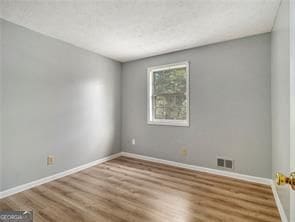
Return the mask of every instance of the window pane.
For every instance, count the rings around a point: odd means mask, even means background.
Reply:
[[[185,120],[186,118],[186,111],[185,107],[156,107],[155,110],[155,117],[156,119],[169,120]]]
[[[186,96],[187,95],[181,94],[180,94],[176,96],[176,101],[175,99],[176,106],[181,106],[186,107],[186,101],[187,103]]]
[[[177,94],[169,94],[157,96],[156,94],[154,97],[154,106],[158,107],[181,106],[186,107],[186,95],[184,94],[180,94],[181,93]]]
[[[165,116],[165,109],[163,108],[157,108],[156,106],[155,111],[155,118],[158,119],[166,119]]]
[[[154,97],[155,101],[155,106],[158,107],[163,107],[168,106],[169,102],[167,100],[167,96],[156,96]]]
[[[184,94],[166,94],[164,95],[158,96],[154,96],[155,116],[156,119],[168,119],[181,120],[185,120],[186,118],[186,95]]]
[[[186,68],[184,67],[182,68],[178,68],[166,70],[158,71],[153,72],[154,86],[154,94],[159,95],[159,94],[176,93],[185,93],[186,89]]]

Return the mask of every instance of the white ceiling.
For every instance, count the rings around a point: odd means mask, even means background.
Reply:
[[[146,57],[209,44],[271,31],[280,0],[50,0],[1,0],[2,4],[2,11],[0,15],[4,19],[52,37],[95,52],[119,61],[124,62]]]

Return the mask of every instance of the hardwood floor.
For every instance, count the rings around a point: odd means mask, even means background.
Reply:
[[[34,222],[54,221],[59,222],[87,221],[92,222],[101,222],[108,221],[112,222],[125,221],[143,222],[147,221],[158,222],[167,222],[218,221],[232,221],[236,222],[251,221],[265,222],[280,221],[278,211],[276,207],[272,192],[270,187],[211,174],[193,171],[126,157],[118,158],[71,175],[0,200],[0,210],[34,210]]]

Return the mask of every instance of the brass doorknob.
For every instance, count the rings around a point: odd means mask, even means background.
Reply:
[[[289,184],[294,191],[295,189],[295,172],[292,172],[289,177],[288,177],[281,173],[277,173],[276,176],[276,182],[278,185],[282,185]]]

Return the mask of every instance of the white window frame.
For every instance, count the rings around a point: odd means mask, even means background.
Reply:
[[[151,125],[159,125],[178,126],[182,126],[189,127],[189,115],[190,117],[189,111],[190,105],[189,94],[189,81],[190,77],[189,72],[189,62],[187,61],[183,61],[185,62],[181,62],[170,64],[158,66],[150,67],[147,70],[147,123]],[[153,115],[152,97],[153,93],[153,72],[157,71],[170,69],[175,68],[182,68],[180,67],[185,67],[187,71],[186,86],[186,97],[187,101],[186,106],[186,119],[184,120],[171,120],[155,119]]]

